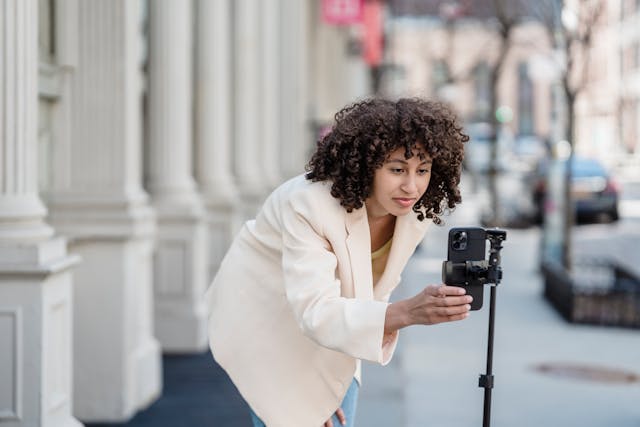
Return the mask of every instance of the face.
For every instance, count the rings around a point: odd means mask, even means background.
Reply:
[[[375,171],[372,194],[365,200],[368,216],[377,217],[388,215],[401,216],[410,213],[413,207],[426,191],[430,180],[432,161],[428,154],[418,149],[413,149],[413,157],[405,159],[405,148],[399,148],[392,152],[382,166]]]

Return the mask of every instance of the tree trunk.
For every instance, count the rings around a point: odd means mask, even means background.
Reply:
[[[497,182],[498,178],[498,166],[497,162],[498,148],[498,128],[499,124],[495,114],[497,107],[498,100],[497,91],[497,86],[499,71],[499,66],[496,66],[492,71],[490,79],[490,89],[489,93],[491,94],[489,109],[490,113],[490,149],[489,162],[487,174],[489,195],[490,199],[490,215],[487,226],[500,226],[503,220],[501,216],[499,195]]]
[[[574,103],[576,95],[567,88],[565,86],[567,125],[566,129],[567,137],[571,149],[567,161],[564,180],[565,204],[564,238],[562,251],[563,257],[562,261],[564,266],[567,270],[571,270],[573,262],[572,257],[572,231],[575,220],[575,211],[573,195],[571,190],[572,176],[572,165],[574,156],[575,140],[576,136],[575,127],[575,114]]]

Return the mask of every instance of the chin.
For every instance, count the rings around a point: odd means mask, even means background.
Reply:
[[[407,215],[412,212],[412,207],[404,209],[397,209],[393,212],[391,212],[392,215],[397,216],[403,216]]]

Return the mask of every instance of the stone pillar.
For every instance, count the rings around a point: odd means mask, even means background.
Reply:
[[[156,333],[165,351],[176,352],[203,351],[207,347],[206,312],[202,296],[208,283],[208,239],[204,205],[197,191],[192,173],[192,89],[192,10],[190,1],[178,0],[149,1],[149,38],[148,149],[149,159],[147,184],[158,215],[158,245],[155,261],[155,311]]]
[[[3,59],[0,63],[0,152],[0,256],[0,424],[7,427],[48,426],[82,426],[72,415],[72,320],[73,316],[71,267],[77,263],[77,258],[67,255],[65,240],[52,237],[53,229],[44,222],[46,210],[37,193],[37,71],[38,67],[37,22],[37,0],[4,0],[0,6],[0,36]]]
[[[235,233],[233,217],[238,194],[232,175],[232,116],[231,34],[231,0],[198,0],[196,14],[196,46],[195,119],[196,160],[196,177],[204,199],[208,214],[210,254],[209,259],[209,280],[213,277]]]
[[[370,95],[369,69],[362,59],[359,53],[350,52],[349,45],[359,38],[354,29],[325,25],[319,22],[320,16],[314,16],[316,23],[312,37],[310,41],[311,46],[310,51],[315,52],[309,59],[313,76],[310,82],[314,85],[311,89],[316,125],[320,126],[332,124],[335,113],[347,104]],[[338,56],[337,52],[342,52]]]
[[[308,59],[307,55],[312,54],[309,43],[309,19],[308,2],[296,0],[281,0],[280,5],[280,32],[279,36],[280,44],[280,112],[281,172],[284,177],[289,177],[304,172],[304,166],[313,147],[313,140],[309,118],[308,81]]]
[[[115,422],[128,419],[158,397],[162,387],[160,346],[153,335],[152,258],[155,233],[155,217],[142,186],[141,152],[142,148],[142,20],[139,5],[128,0],[77,2],[75,22],[59,22],[60,27],[77,28],[75,63],[65,66],[63,90],[55,118],[52,177],[48,196],[52,222],[58,230],[70,238],[70,250],[81,255],[83,262],[77,270],[75,291],[74,414],[82,420]]]
[[[281,147],[279,142],[280,130],[279,92],[280,88],[279,74],[280,70],[279,58],[280,54],[278,37],[280,20],[279,11],[279,0],[261,0],[260,5],[260,59],[261,63],[260,70],[260,93],[261,109],[260,113],[261,125],[261,139],[259,144],[262,151],[262,174],[268,190],[275,188],[282,180],[280,173],[280,153]]]
[[[234,5],[234,74],[235,78],[234,137],[235,154],[234,158],[235,174],[240,192],[241,198],[237,220],[242,221],[254,217],[269,187],[264,181],[263,170],[262,148],[263,136],[261,132],[262,119],[260,115],[262,106],[261,75],[262,71],[260,60],[260,0],[235,0]]]

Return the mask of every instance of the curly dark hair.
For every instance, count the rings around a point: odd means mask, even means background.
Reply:
[[[423,148],[432,159],[431,180],[426,192],[412,208],[420,221],[429,218],[436,224],[442,224],[441,217],[447,209],[452,210],[461,200],[459,185],[465,143],[470,139],[463,131],[454,114],[443,104],[416,98],[406,98],[395,101],[385,99],[373,98],[354,103],[345,107],[335,115],[335,122],[329,133],[318,141],[317,148],[306,167],[306,178],[312,181],[332,181],[331,193],[348,212],[361,208],[372,191],[374,172],[383,165],[391,152],[401,147],[405,149],[405,159],[412,158],[414,148]]]

